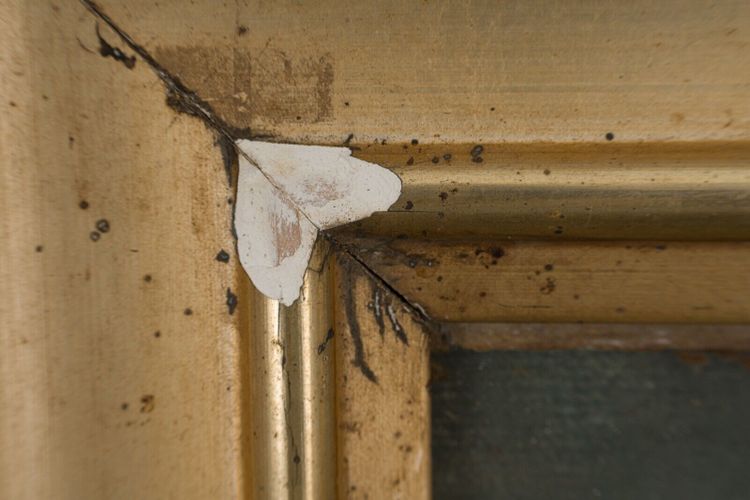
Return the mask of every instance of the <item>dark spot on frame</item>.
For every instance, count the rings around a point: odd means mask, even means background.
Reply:
[[[433,164],[438,164],[439,162],[439,157],[437,156],[433,156],[431,160]]]
[[[247,27],[243,25],[239,25],[237,28],[237,32],[238,36],[243,36],[248,32],[248,28]]]
[[[554,265],[552,264],[546,264],[544,267],[545,271],[553,271],[554,269]]]
[[[141,404],[140,413],[149,413],[153,411],[155,407],[155,396],[148,394],[143,396],[142,396],[140,400]]]
[[[38,245],[35,247],[35,251],[38,253],[41,253],[43,251],[43,247],[42,245]]]
[[[418,145],[419,143],[419,141],[415,138],[416,139],[412,139],[411,142],[412,145]]]
[[[226,306],[227,304],[229,315],[233,315],[238,304],[238,299],[236,295],[231,290],[231,288],[227,288],[226,293]]]
[[[605,137],[607,141],[612,141],[614,138],[614,134],[611,132],[609,132],[605,134]]]
[[[216,261],[224,263],[228,263],[230,259],[230,256],[225,250],[221,249],[217,254],[215,258]]]
[[[447,200],[448,196],[449,195],[445,192],[441,192],[439,195],[439,197],[443,202]]]
[[[143,278],[144,282],[149,283],[152,281],[152,276],[149,274],[145,274]]]
[[[99,240],[101,235],[100,234],[100,233],[96,231],[92,231],[89,235],[90,239],[95,242]]]
[[[414,164],[414,159],[415,158],[411,157],[407,160],[406,164],[410,166]]]
[[[81,200],[78,205],[80,209],[85,210],[89,208],[89,203],[85,200]]]
[[[543,170],[544,175],[550,175],[551,173],[552,172],[548,169],[544,169],[544,172]]]
[[[96,227],[98,231],[102,233],[106,233],[110,231],[110,225],[107,219],[101,219],[96,222]]]
[[[98,23],[95,30],[100,44],[99,53],[102,57],[111,57],[115,60],[123,63],[123,65],[129,69],[131,69],[135,66],[136,62],[135,56],[126,56],[119,48],[111,46],[106,40],[104,40],[100,33]]]
[[[124,412],[125,411],[129,408],[129,404],[126,402],[125,402],[121,404],[121,408]]]
[[[354,137],[354,133],[350,133],[343,142],[344,147],[345,146],[349,146],[349,145]]]
[[[545,285],[540,288],[540,292],[543,294],[548,295],[555,291],[556,287],[556,282],[554,278],[546,278],[546,282]]]
[[[470,154],[472,158],[476,158],[480,156],[483,153],[484,149],[482,145],[476,145],[471,149]]]
[[[450,161],[452,159],[452,155],[449,153],[447,153],[443,155],[443,159],[446,161]]]
[[[413,202],[409,200],[406,201],[404,208],[407,210],[411,210],[414,206]]]
[[[155,334],[153,334],[155,338],[160,338],[161,334],[161,332],[157,330],[157,331],[153,333]]]
[[[475,248],[474,255],[478,257],[482,254],[485,253],[489,254],[492,258],[491,265],[496,265],[498,260],[503,257],[505,253],[503,249],[499,247],[491,247],[486,250],[482,248]],[[488,268],[489,266],[485,263],[485,267]]]
[[[475,163],[481,163],[483,162],[483,158],[480,156],[476,156],[478,157],[473,157],[471,161]]]
[[[189,316],[193,314],[193,312],[191,308],[185,308],[183,312],[183,313],[185,316]]]

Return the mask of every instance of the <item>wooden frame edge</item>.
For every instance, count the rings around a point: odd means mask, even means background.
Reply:
[[[249,498],[287,498],[334,499],[336,478],[334,364],[332,339],[333,313],[331,298],[331,275],[328,244],[322,239],[317,243],[305,277],[301,296],[293,306],[286,307],[274,300],[269,299],[253,288],[250,293],[249,334],[249,399],[247,424],[249,455],[246,470],[249,477]]]

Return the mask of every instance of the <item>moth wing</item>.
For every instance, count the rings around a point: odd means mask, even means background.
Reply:
[[[379,165],[352,157],[350,149],[342,147],[315,146],[284,144],[245,140],[241,140],[236,143],[246,155],[262,168],[275,185],[285,192],[318,228],[327,229],[365,218],[377,211],[385,211],[400,197],[401,181],[397,175]]]
[[[275,188],[260,171],[241,157],[235,214],[235,223],[239,260],[257,289],[267,297],[281,301],[284,305],[290,305],[298,298],[303,279],[317,234],[317,229],[304,215],[300,213],[284,193]]]

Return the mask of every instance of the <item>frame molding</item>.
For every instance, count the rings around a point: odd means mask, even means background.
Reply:
[[[300,454],[301,462],[295,463],[290,436],[284,446],[255,445],[253,462],[274,465],[278,473],[254,472],[266,484],[275,483],[274,498],[328,498],[333,483],[339,498],[431,498],[430,444],[429,359],[430,349],[696,349],[746,350],[750,344],[749,255],[747,245],[750,201],[744,194],[750,187],[745,165],[750,148],[736,144],[726,148],[703,144],[699,147],[621,147],[607,152],[597,147],[530,149],[488,145],[482,166],[469,172],[470,156],[452,155],[455,168],[445,172],[424,161],[407,169],[398,166],[414,154],[405,146],[374,146],[356,155],[391,167],[404,178],[403,195],[391,211],[323,234],[306,277],[302,301],[288,309],[260,298],[273,314],[258,311],[254,327],[277,352],[255,351],[252,359],[264,359],[253,388],[267,399],[253,398],[253,407],[270,409],[276,417],[274,434],[285,428],[295,442],[318,443]],[[320,403],[319,427],[301,425],[294,411],[282,411],[282,400],[291,408],[314,390],[319,386],[324,397],[335,398],[335,411]],[[335,368],[302,372],[295,379],[278,366],[285,353],[295,352],[300,365],[313,366],[319,346],[335,358]],[[426,145],[422,154],[429,158],[436,146]],[[253,489],[261,498],[267,490],[259,485]],[[603,214],[592,224],[592,210]],[[633,215],[632,205],[648,214]],[[297,480],[315,476],[323,482]],[[511,159],[518,171],[507,172]],[[276,318],[298,318],[285,323]],[[555,230],[565,223],[563,235]],[[500,305],[492,296],[501,293]]]

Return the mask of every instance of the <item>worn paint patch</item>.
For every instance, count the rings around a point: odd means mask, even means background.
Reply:
[[[330,121],[333,117],[333,93],[334,65],[330,54],[308,55],[290,55],[270,47],[260,50],[252,50],[240,47],[223,46],[199,47],[158,47],[155,51],[155,58],[163,63],[173,74],[209,102],[223,119],[242,127],[253,125],[253,128],[290,123],[309,124]]]
[[[289,306],[297,299],[318,230],[328,229],[364,218],[376,211],[385,211],[400,197],[401,183],[399,177],[381,166],[353,158],[349,148],[282,144],[245,140],[238,140],[237,145],[241,153],[235,218],[240,262],[257,288],[268,297],[279,300]]]

